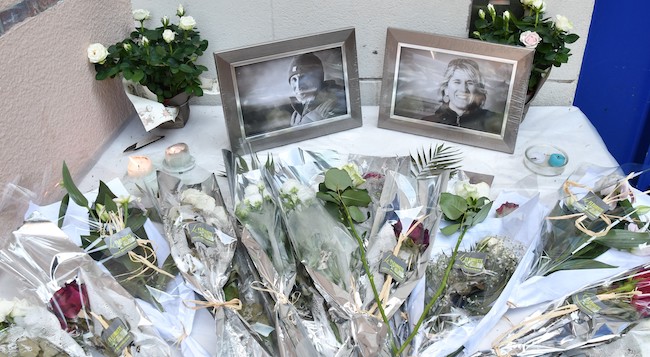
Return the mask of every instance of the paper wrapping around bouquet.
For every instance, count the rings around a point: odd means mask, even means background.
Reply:
[[[163,104],[158,102],[156,95],[147,88],[138,83],[134,83],[130,81],[123,80],[123,84],[125,92],[128,98],[134,106],[139,117],[146,131],[149,131],[167,122],[173,122],[177,116],[179,111],[178,107],[168,107]]]

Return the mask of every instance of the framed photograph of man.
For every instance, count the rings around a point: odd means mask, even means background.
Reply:
[[[416,134],[509,153],[514,152],[518,129],[523,113],[527,85],[535,50],[520,47],[501,45],[481,41],[389,28],[387,34],[378,123],[378,127]]]
[[[232,151],[241,152],[244,142],[248,142],[253,150],[262,150],[357,127],[362,126],[355,33],[353,28],[335,31],[215,53],[215,58],[224,114]]]

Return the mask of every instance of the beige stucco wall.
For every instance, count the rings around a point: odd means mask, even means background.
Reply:
[[[15,183],[36,192],[38,196],[61,196],[61,190],[53,186],[60,180],[61,164],[66,161],[74,175],[78,176],[93,162],[97,153],[131,114],[133,110],[118,82],[112,80],[99,82],[94,79],[94,69],[86,58],[86,47],[93,42],[115,42],[129,33],[132,23],[130,18],[131,4],[129,0],[64,0],[41,13],[14,26],[0,37],[0,108],[0,141],[2,148],[0,159],[0,188],[5,189],[8,183]],[[0,209],[0,234],[11,228],[16,218],[15,213]]]
[[[362,105],[377,105],[381,83],[384,55],[386,27],[396,27],[405,29],[466,38],[468,33],[471,0],[418,0],[406,1],[384,0],[306,0],[206,1],[187,0],[182,2],[189,15],[194,17],[203,36],[209,40],[208,54],[199,61],[209,68],[211,77],[217,77],[212,53],[218,51],[349,27],[355,27],[357,44]],[[573,54],[568,63],[552,71],[550,79],[535,100],[534,105],[572,105],[595,0],[546,0],[547,6],[546,16],[554,17],[557,13],[569,17],[581,39],[570,46]],[[158,26],[158,21],[163,15],[174,16],[179,0],[132,0],[134,8],[145,8],[152,12],[151,26]],[[217,95],[198,98],[203,103],[217,104]]]

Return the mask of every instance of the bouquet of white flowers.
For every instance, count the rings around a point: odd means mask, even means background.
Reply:
[[[236,298],[226,301],[224,288],[228,282],[237,245],[237,241],[233,223],[227,212],[214,175],[201,184],[188,187],[178,178],[159,172],[158,176],[159,194],[159,210],[163,221],[166,237],[171,247],[171,254],[185,279],[204,300],[191,302],[198,308],[210,308],[214,315],[217,332],[217,350],[223,356],[237,356],[240,351],[249,351],[261,356],[269,355],[260,338],[236,311],[242,309],[242,301]]]

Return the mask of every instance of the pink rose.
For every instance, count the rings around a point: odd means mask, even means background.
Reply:
[[[541,37],[535,32],[531,31],[526,31],[520,34],[520,42],[527,48],[536,48],[538,44],[542,41]]]

